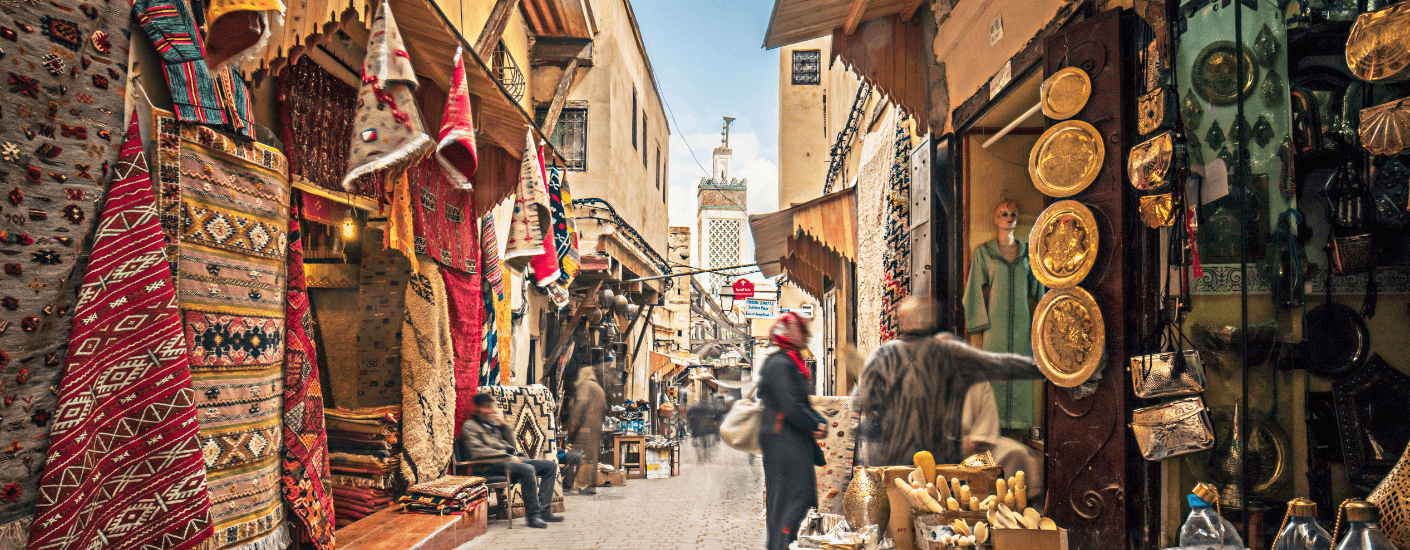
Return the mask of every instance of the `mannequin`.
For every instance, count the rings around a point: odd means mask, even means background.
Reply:
[[[1028,258],[1028,245],[1015,237],[1019,211],[1017,203],[1003,199],[994,210],[993,223],[997,231],[997,238],[980,245],[974,251],[963,301],[967,330],[972,334],[983,333],[983,348],[987,351],[1032,356],[1030,329],[1032,318],[1030,300],[1040,300],[1046,290],[1032,274]],[[1014,383],[998,382],[993,387],[1002,429],[1027,429],[1032,426],[1033,408],[1033,389],[1031,383],[1023,382]]]

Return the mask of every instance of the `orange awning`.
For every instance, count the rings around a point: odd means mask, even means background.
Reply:
[[[767,277],[786,271],[789,280],[814,297],[822,297],[824,276],[838,278],[837,271],[842,261],[855,261],[857,237],[856,187],[851,187],[772,214],[750,216],[750,225],[755,243],[755,258]],[[765,262],[776,262],[778,267]]]

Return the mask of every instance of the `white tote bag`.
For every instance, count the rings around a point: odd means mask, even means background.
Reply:
[[[757,397],[757,381],[751,383],[741,394],[741,398],[735,402],[722,421],[719,431],[722,441],[727,445],[735,449],[757,455],[762,455],[759,444],[758,431],[762,420],[763,406]]]

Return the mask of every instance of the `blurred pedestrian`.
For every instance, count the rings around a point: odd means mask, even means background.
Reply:
[[[770,342],[779,349],[764,362],[758,386],[758,396],[763,406],[759,435],[765,476],[767,543],[767,550],[785,550],[797,537],[796,531],[809,509],[817,507],[815,466],[826,466],[825,457],[816,440],[826,435],[826,422],[810,405],[811,373],[800,352],[807,347],[810,335],[806,320],[796,313],[790,312],[781,316],[770,331]]]
[[[577,469],[575,484],[580,487],[580,494],[595,494],[598,483],[598,464],[600,460],[600,448],[602,441],[602,430],[607,407],[605,392],[598,383],[595,368],[588,365],[578,370],[573,402],[574,406],[573,417],[576,423],[574,448],[583,454],[583,467]]]
[[[862,416],[863,453],[858,453],[858,462],[874,466],[909,465],[915,452],[930,451],[938,464],[958,463],[965,458],[963,421],[967,392],[976,384],[994,381],[1042,379],[1042,375],[1029,357],[1008,353],[995,353],[977,349],[948,334],[936,334],[936,309],[933,301],[923,297],[907,297],[896,310],[901,336],[884,344],[872,354],[854,392],[856,409]]]
[[[716,413],[709,400],[702,399],[697,401],[696,405],[689,410],[688,419],[690,425],[693,445],[696,451],[697,459],[701,463],[709,461],[714,444],[719,434],[719,425]]]

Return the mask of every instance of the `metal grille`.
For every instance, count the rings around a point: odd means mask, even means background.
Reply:
[[[711,268],[725,267],[739,264],[741,255],[740,236],[741,224],[739,220],[718,220],[709,220],[709,259]],[[711,276],[712,292],[722,287],[726,280],[725,276],[714,272]]]
[[[588,113],[587,109],[577,108],[564,108],[561,113],[551,141],[564,160],[567,170],[582,171],[587,170],[587,159]]]
[[[522,72],[513,58],[507,50],[503,42],[499,42],[492,54],[492,71],[495,77],[516,102],[522,101],[525,93],[526,83]]]
[[[792,85],[820,85],[820,68],[821,54],[820,50],[796,50],[792,52],[791,66],[792,72],[791,79]]]

